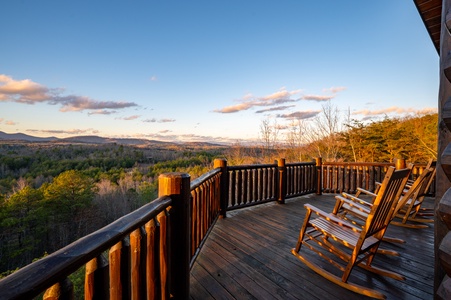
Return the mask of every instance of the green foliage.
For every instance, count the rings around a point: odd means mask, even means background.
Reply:
[[[204,166],[211,163],[211,158],[201,155],[200,156],[192,157],[188,156],[174,160],[162,162],[157,163],[150,167],[147,175],[150,177],[154,177],[160,174],[170,172],[187,172],[187,170],[196,166]]]
[[[120,217],[155,199],[157,195],[157,176],[162,172],[172,171],[193,172],[192,179],[208,171],[213,159],[218,153],[216,149],[208,150],[187,147],[149,149],[136,148],[122,145],[63,145],[5,142],[0,142],[0,272],[16,269],[29,263],[36,257],[42,257],[43,253],[52,253],[77,239],[110,223]]]
[[[70,275],[69,274],[69,278],[72,283],[74,287],[74,299],[84,299],[84,284],[86,268],[85,266],[84,266],[79,269]]]
[[[404,158],[411,162],[425,162],[431,157],[436,159],[437,155],[437,114],[423,116],[400,119],[396,118],[387,118],[378,122],[372,122],[366,125],[361,122],[353,120],[352,124],[348,124],[348,129],[340,134],[343,145],[340,151],[342,161],[388,162],[396,158]]]
[[[66,211],[75,213],[80,209],[87,207],[92,200],[94,195],[93,188],[94,187],[93,182],[89,177],[84,176],[80,171],[70,170],[62,173],[55,178],[51,184],[47,184],[43,186],[44,195],[49,206],[52,205],[56,206],[59,212]]]

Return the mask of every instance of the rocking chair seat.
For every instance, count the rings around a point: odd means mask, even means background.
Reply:
[[[405,169],[396,171],[392,166],[387,172],[378,194],[367,215],[363,226],[357,226],[339,217],[334,213],[327,213],[309,204],[304,205],[307,211],[301,228],[296,246],[291,252],[301,261],[318,274],[338,285],[360,294],[384,300],[384,294],[373,289],[364,287],[348,281],[350,275],[355,265],[374,273],[403,281],[405,277],[394,272],[373,266],[372,263],[383,237],[408,176],[411,170]],[[352,200],[341,197],[340,202],[354,208],[360,207],[368,211],[361,203],[357,203]],[[332,273],[321,266],[323,261],[343,272],[341,276]],[[310,253],[319,255],[322,260],[311,260],[307,255],[300,253],[302,245]],[[319,216],[314,219],[314,215]]]

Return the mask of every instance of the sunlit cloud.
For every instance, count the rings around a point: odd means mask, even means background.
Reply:
[[[140,138],[170,142],[181,142],[179,143],[188,142],[202,142],[206,143],[225,144],[231,144],[236,142],[236,139],[233,139],[225,137],[218,137],[202,135],[190,134],[171,134],[171,131],[164,130],[157,133],[143,134],[136,135]]]
[[[169,123],[174,122],[177,120],[173,119],[160,119],[159,122],[162,123]]]
[[[352,112],[352,115],[361,115],[369,117],[390,114],[421,114],[419,115],[437,113],[437,108],[426,108],[420,109],[410,108],[406,108],[393,106],[388,108],[377,110],[368,110],[366,109]]]
[[[117,109],[121,109],[130,107],[137,106],[137,104],[129,102],[102,101],[96,101],[88,97],[69,95],[71,96],[59,97],[55,97],[48,102],[51,104],[61,104],[62,108],[59,110],[63,112],[74,111],[92,110]]]
[[[133,116],[123,117],[117,118],[115,119],[128,121],[132,120],[135,120],[139,118],[141,116],[139,115],[131,115]]]
[[[10,120],[6,120],[8,121],[5,121],[5,125],[12,126],[18,124],[15,122]]]
[[[153,119],[149,119],[143,120],[143,122],[150,123],[169,123],[177,121],[174,119],[166,118],[160,119],[152,118]]]
[[[266,109],[256,111],[255,113],[263,113],[272,111],[276,111],[285,110],[296,106],[294,105],[289,105],[285,106],[279,106]]]
[[[42,102],[47,101],[51,96],[51,90],[46,87],[36,83],[28,79],[22,80],[17,81],[6,75],[0,73],[0,101],[33,104],[37,102]]]
[[[47,103],[53,105],[61,105],[60,111],[63,112],[77,111],[92,110],[96,111],[116,109],[122,109],[137,106],[136,103],[123,101],[119,102],[111,101],[98,101],[85,96],[71,95],[63,96],[64,89],[51,89],[28,79],[22,80],[15,80],[11,77],[0,73],[0,101],[5,102],[12,102],[28,104],[43,103]],[[91,114],[97,114],[95,112]]]
[[[216,109],[212,112],[223,113],[233,113],[250,109],[256,107],[280,105],[285,103],[296,102],[300,100],[299,98],[295,99],[291,98],[302,91],[300,90],[287,91],[284,87],[282,89],[274,93],[264,96],[260,97],[256,97],[251,94],[246,94],[243,98],[238,100],[239,104],[228,106],[220,109]]]
[[[308,119],[314,117],[320,113],[320,111],[300,111],[292,113],[289,114],[277,115],[278,118],[293,119]]]
[[[79,129],[59,130],[46,130],[28,129],[26,130],[27,132],[45,134],[57,134],[72,135],[91,134],[95,134],[99,133],[99,131],[91,128],[87,129]]]
[[[116,111],[112,110],[108,110],[102,109],[100,110],[96,110],[88,113],[88,115],[110,115],[116,113]]]
[[[334,98],[336,96],[334,95],[322,95],[324,96],[318,95],[305,95],[301,98],[304,100],[316,101],[320,102],[324,101],[328,101]]]
[[[348,89],[345,87],[330,87],[332,88],[323,89],[323,92],[330,92],[335,94],[342,91]]]

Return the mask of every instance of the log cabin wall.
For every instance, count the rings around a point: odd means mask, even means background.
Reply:
[[[439,122],[438,135],[438,163],[436,179],[435,224],[435,240],[434,244],[435,252],[435,275],[434,290],[436,293],[435,299],[445,299],[451,292],[451,268],[450,264],[451,254],[451,155],[451,46],[450,21],[446,22],[450,17],[451,0],[443,0],[442,5],[442,9],[440,43],[440,81],[438,105]]]

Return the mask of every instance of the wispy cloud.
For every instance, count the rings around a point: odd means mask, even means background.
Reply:
[[[153,118],[151,119],[147,119],[143,120],[143,122],[150,123],[169,123],[177,121],[174,119],[167,118],[159,119]]]
[[[301,98],[304,100],[316,101],[319,102],[328,101],[334,98],[336,96],[334,95],[305,95]]]
[[[25,131],[33,133],[50,134],[60,134],[71,135],[90,134],[96,134],[100,131],[90,128],[86,129],[80,129],[60,130],[46,130],[28,129]]]
[[[47,103],[53,105],[61,105],[60,111],[63,112],[75,111],[94,110],[95,112],[90,114],[96,114],[96,112],[114,109],[122,109],[137,106],[137,103],[123,101],[119,102],[113,101],[98,101],[85,96],[71,95],[63,96],[64,89],[52,89],[40,84],[34,82],[28,79],[22,80],[15,80],[11,77],[0,73],[0,101],[7,102],[12,102],[28,104],[43,103]]]
[[[256,97],[251,94],[248,94],[237,100],[238,104],[233,105],[213,110],[213,112],[222,113],[234,113],[258,107],[271,107],[267,109],[261,109],[256,111],[256,113],[264,113],[264,112],[281,110],[292,107],[295,105],[287,106],[281,106],[281,104],[298,102],[303,100],[308,101],[314,101],[321,102],[328,101],[336,97],[338,92],[345,90],[345,87],[333,87],[323,90],[324,92],[333,93],[329,95],[319,95],[311,94],[301,95],[302,91],[301,89],[290,91],[283,87],[278,91],[263,97]],[[270,106],[278,106],[274,107]]]
[[[272,111],[276,111],[285,110],[296,106],[294,105],[289,105],[285,106],[278,106],[266,109],[256,111],[255,113],[262,113]]]
[[[103,115],[110,115],[115,113],[117,112],[113,110],[109,110],[101,109],[100,110],[96,110],[88,113],[88,115],[96,115],[94,114]]]
[[[308,119],[313,117],[319,114],[321,112],[319,111],[300,111],[296,112],[288,114],[281,114],[277,115],[278,118],[293,119]]]
[[[188,134],[171,134],[171,131],[164,130],[157,133],[143,134],[137,135],[137,137],[156,140],[172,142],[203,142],[223,144],[231,144],[237,141],[233,139],[225,137],[217,137],[204,135]]]
[[[301,93],[301,90],[287,91],[284,87],[282,89],[274,93],[261,97],[255,97],[251,94],[248,94],[241,99],[238,100],[239,104],[229,106],[219,109],[214,110],[214,112],[223,113],[233,113],[241,111],[250,109],[254,107],[270,106],[299,101],[301,99],[293,99],[292,97],[297,94]]]
[[[323,89],[323,92],[330,92],[335,94],[342,91],[348,89],[345,87],[333,87],[329,88]]]
[[[128,121],[132,120],[135,120],[139,118],[141,116],[139,115],[134,115],[130,116],[117,118],[115,119]]]
[[[9,126],[17,125],[17,123],[11,120],[5,120],[4,118],[0,118],[0,124],[2,123]]]
[[[393,113],[400,114],[407,114],[411,113],[418,114],[426,114],[435,113],[437,112],[437,108],[425,108],[421,109],[409,108],[405,108],[393,106],[388,108],[377,110],[368,110],[366,109],[352,112],[352,115],[363,115],[368,117],[375,116],[384,115]]]

